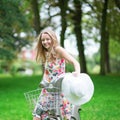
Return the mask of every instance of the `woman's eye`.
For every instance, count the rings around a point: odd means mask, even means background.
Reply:
[[[45,39],[41,39],[42,42],[51,40],[48,38]]]
[[[41,39],[41,41],[44,41],[44,39]]]
[[[51,39],[47,38],[46,41],[47,39],[47,41]]]

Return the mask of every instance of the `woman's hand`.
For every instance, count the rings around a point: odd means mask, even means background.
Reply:
[[[77,77],[81,74],[80,73],[75,71],[71,73],[73,74],[73,76]]]

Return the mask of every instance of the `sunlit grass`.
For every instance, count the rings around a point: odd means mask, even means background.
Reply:
[[[26,103],[26,101],[24,95],[25,92],[31,90],[38,88],[39,83],[41,78],[40,76],[28,76],[30,77],[22,76],[13,76],[15,77],[7,76],[4,76],[0,77],[0,120],[32,120],[32,117],[31,112],[28,107]],[[91,77],[94,83],[95,87],[95,92],[93,97],[90,102],[82,106],[81,105],[82,110],[80,114],[81,118],[81,120],[119,120],[120,112],[120,76],[98,76],[92,75]]]
[[[82,120],[119,120],[120,118],[120,109],[119,111],[120,105],[120,86],[119,88],[120,84],[120,76],[92,76],[91,78],[93,79],[95,87],[95,90],[94,95],[91,101],[88,103],[82,106],[81,117]]]
[[[30,77],[5,77],[0,78],[0,120],[32,120],[32,118],[31,111],[29,110],[27,105],[26,102],[24,95],[24,92],[34,89],[36,89],[38,86],[40,79],[40,77],[38,76],[34,76]]]

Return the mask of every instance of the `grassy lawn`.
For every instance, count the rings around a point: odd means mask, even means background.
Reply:
[[[93,97],[91,101],[88,103],[82,106],[81,105],[82,110],[80,114],[81,114],[81,120],[119,120],[120,118],[120,76],[99,76],[91,75],[91,77],[94,83],[95,87],[95,92]],[[18,76],[12,77],[8,76],[4,76],[0,77],[0,120],[32,120],[32,117],[31,112],[28,108],[24,95],[24,92],[38,88],[38,85],[41,78],[39,77],[41,76],[28,76],[30,77],[22,76]]]

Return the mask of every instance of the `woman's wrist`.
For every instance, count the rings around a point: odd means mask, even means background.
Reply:
[[[79,71],[75,71],[71,73],[74,75],[73,76],[77,77],[80,73]]]

